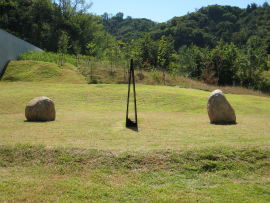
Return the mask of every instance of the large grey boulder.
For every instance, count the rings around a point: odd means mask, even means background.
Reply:
[[[40,97],[37,97],[31,100],[27,105],[25,109],[25,116],[28,121],[53,121],[55,120],[56,114],[54,102],[50,99],[44,96]]]
[[[212,92],[208,100],[207,107],[208,115],[211,123],[236,123],[236,118],[234,110],[230,104],[227,100],[225,96],[222,91],[218,89]]]

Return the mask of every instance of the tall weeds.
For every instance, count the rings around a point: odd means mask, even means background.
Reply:
[[[25,53],[19,55],[19,60],[32,60],[48,62],[55,63],[59,63],[59,61],[60,55],[57,53],[48,52],[44,51],[43,52],[37,51],[29,51]],[[75,57],[75,55],[71,55],[67,54],[65,57],[66,62],[75,66],[77,66],[77,60]]]

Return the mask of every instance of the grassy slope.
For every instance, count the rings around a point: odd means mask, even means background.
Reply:
[[[270,202],[269,191],[270,186],[269,177],[269,151],[254,149],[239,150],[227,149],[214,149],[202,151],[193,150],[189,151],[162,151],[147,153],[131,153],[119,154],[94,150],[74,149],[46,149],[42,147],[34,147],[21,145],[13,148],[5,147],[0,148],[0,153],[2,157],[0,175],[0,201],[29,202],[152,202]]]
[[[3,144],[19,143],[42,144],[50,146],[63,146],[127,151],[132,150],[138,151],[143,149],[147,150],[185,148],[215,146],[228,146],[245,147],[249,145],[254,146],[268,146],[270,141],[268,139],[268,130],[265,124],[269,119],[269,97],[262,97],[231,95],[226,95],[237,113],[237,125],[224,126],[216,125],[210,125],[206,109],[206,105],[210,92],[172,87],[137,85],[137,91],[139,127],[139,132],[134,132],[124,128],[127,91],[127,85],[94,85],[48,84],[16,83],[0,83],[1,87],[0,111],[1,139]],[[24,110],[27,103],[34,97],[43,95],[49,97],[55,102],[57,113],[57,118],[55,122],[43,123],[25,123]],[[136,139],[139,135],[140,139]]]
[[[2,81],[10,81],[39,82],[43,82],[56,83],[54,82],[63,83],[86,83],[86,82],[83,76],[75,71],[75,67],[71,65],[67,64],[60,66],[56,64],[52,63],[36,61],[11,61],[8,66],[4,75],[2,79]]]
[[[1,81],[5,81],[16,82],[14,81],[31,82],[56,83],[72,83],[79,84],[92,83],[93,80],[100,84],[120,84],[127,83],[127,71],[125,76],[124,71],[122,67],[112,68],[108,62],[101,61],[94,64],[91,71],[91,67],[87,67],[85,63],[81,62],[77,68],[70,64],[66,64],[63,66],[58,66],[57,64],[48,62],[25,60],[27,61],[11,61],[8,66],[6,71]],[[166,85],[187,88],[197,89],[207,91],[213,91],[218,88],[216,86],[204,84],[204,83],[180,76],[173,77],[169,74],[166,74]],[[161,71],[153,78],[153,72],[149,71],[141,71],[135,70],[135,76],[136,84],[157,85],[163,85],[163,77]],[[224,86],[220,87],[224,93],[252,95],[259,96],[269,96],[256,91],[239,87]],[[91,73],[92,71],[92,80],[91,79]]]
[[[124,128],[127,91],[127,85],[97,85],[46,83],[29,83],[21,82],[17,83],[1,82],[0,111],[0,202],[10,201],[19,202],[73,202],[197,202],[270,202],[270,179],[269,174],[270,168],[269,129],[268,124],[270,120],[270,98],[257,96],[229,94],[225,95],[236,111],[237,117],[237,125],[210,125],[206,110],[206,105],[210,92],[173,87],[136,85],[139,125],[139,132]],[[44,123],[33,123],[25,122],[24,109],[27,103],[35,96],[47,96],[55,102],[57,114],[56,121]]]

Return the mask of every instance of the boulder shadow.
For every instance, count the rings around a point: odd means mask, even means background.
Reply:
[[[216,123],[210,122],[210,124],[217,125],[237,125],[236,121],[235,123]]]
[[[52,122],[56,120],[46,121],[34,121],[24,120],[24,122],[29,123],[43,123]]]

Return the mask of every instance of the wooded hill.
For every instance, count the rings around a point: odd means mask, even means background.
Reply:
[[[22,0],[0,0],[0,28],[40,48],[48,51],[57,52],[58,50],[58,43],[63,31],[67,32],[70,39],[69,42],[69,52],[74,52],[74,49],[70,46],[77,42],[83,54],[87,54],[87,45],[93,43],[101,49],[108,45],[105,42],[109,41],[110,35],[104,30],[101,24],[101,17],[88,13],[88,10],[91,6],[91,4],[87,4],[82,0],[77,0],[73,1],[69,0]]]
[[[156,23],[146,19],[133,19],[129,16],[124,19],[124,13],[118,13],[114,16],[109,17],[107,13],[101,16],[103,24],[107,32],[114,36],[119,40],[130,44],[131,39],[136,39],[140,38],[140,49],[143,54],[137,54],[141,61],[153,67],[162,67],[162,60],[166,63],[167,71],[172,72],[177,72],[186,76],[199,79],[209,83],[230,84],[238,84],[266,91],[270,91],[269,86],[270,82],[267,64],[267,56],[270,52],[270,33],[269,29],[270,11],[270,6],[266,1],[262,6],[254,3],[248,4],[246,9],[242,9],[237,7],[214,5],[200,8],[196,11],[180,17],[175,17],[163,23]],[[169,46],[172,41],[175,54],[177,51],[178,57],[164,57],[164,49],[172,54],[173,52]],[[154,50],[160,50],[159,54]],[[163,41],[167,42],[166,47]]]
[[[194,44],[200,47],[207,47],[214,48],[221,39],[226,43],[232,42],[238,47],[244,47],[251,36],[257,36],[263,39],[269,55],[270,53],[270,32],[268,28],[270,24],[270,6],[266,1],[262,6],[254,3],[248,4],[246,9],[242,9],[237,7],[213,5],[201,8],[196,11],[180,17],[175,17],[163,23],[157,23],[147,19],[139,19],[128,16],[124,19],[124,13],[119,12],[114,16],[107,13],[97,16],[87,12],[91,10],[91,4],[87,4],[81,0],[61,0],[57,1],[53,0],[0,0],[0,28],[43,49],[56,52],[58,50],[57,46],[62,30],[67,31],[70,37],[70,42],[79,40],[82,52],[86,54],[86,45],[93,42],[99,47],[108,45],[111,41],[111,35],[115,36],[116,40],[120,40],[126,42],[144,37],[145,33],[150,33],[154,41],[160,40],[162,36],[172,36],[175,50],[178,51],[181,46]]]
[[[175,17],[163,23],[156,23],[147,19],[133,19],[128,15],[124,20],[124,13],[118,13],[114,16],[109,17],[109,16],[106,12],[101,16],[103,21],[102,22],[106,31],[115,36],[120,40],[127,42],[133,39],[137,39],[141,37],[146,33],[150,33],[154,41],[159,40],[163,35],[167,37],[171,35],[174,41],[174,48],[177,50],[184,45],[190,46],[192,44],[202,47],[208,47],[212,48],[216,46],[218,41],[222,40],[226,43],[230,43],[232,42],[239,47],[244,47],[251,36],[257,36],[264,39],[264,41],[267,46],[268,55],[270,52],[269,44],[270,40],[270,30],[268,29],[270,24],[270,6],[266,1],[262,6],[254,3],[248,4],[246,9],[242,9],[238,7],[212,5],[198,9],[196,11],[180,17]]]
[[[107,13],[105,13],[101,15],[102,19],[102,24],[103,24],[106,31],[112,35],[116,37],[117,40],[120,40],[126,43],[133,39],[136,40],[144,37],[145,33],[153,32],[159,28],[158,26],[159,24],[148,19],[142,18],[132,18],[131,16],[127,16],[124,20],[124,13],[119,12],[114,16]]]
[[[268,28],[270,20],[270,5],[266,2],[262,5],[248,4],[246,10],[237,7],[213,5],[201,8],[196,11],[180,17],[175,17],[163,23],[157,23],[147,19],[134,19],[128,15],[125,19],[123,13],[118,13],[114,16],[106,13],[100,16],[95,15],[88,12],[92,4],[86,4],[84,0],[0,0],[0,28],[47,51],[64,54],[87,55],[102,60],[110,61],[111,66],[128,66],[127,60],[134,57],[136,69],[152,71],[155,75],[158,70],[162,70],[164,83],[166,73],[174,75],[179,74],[209,83],[214,83],[224,85],[231,85],[235,84],[264,91],[270,93],[270,76],[267,65],[268,55],[270,51],[270,32]]]

